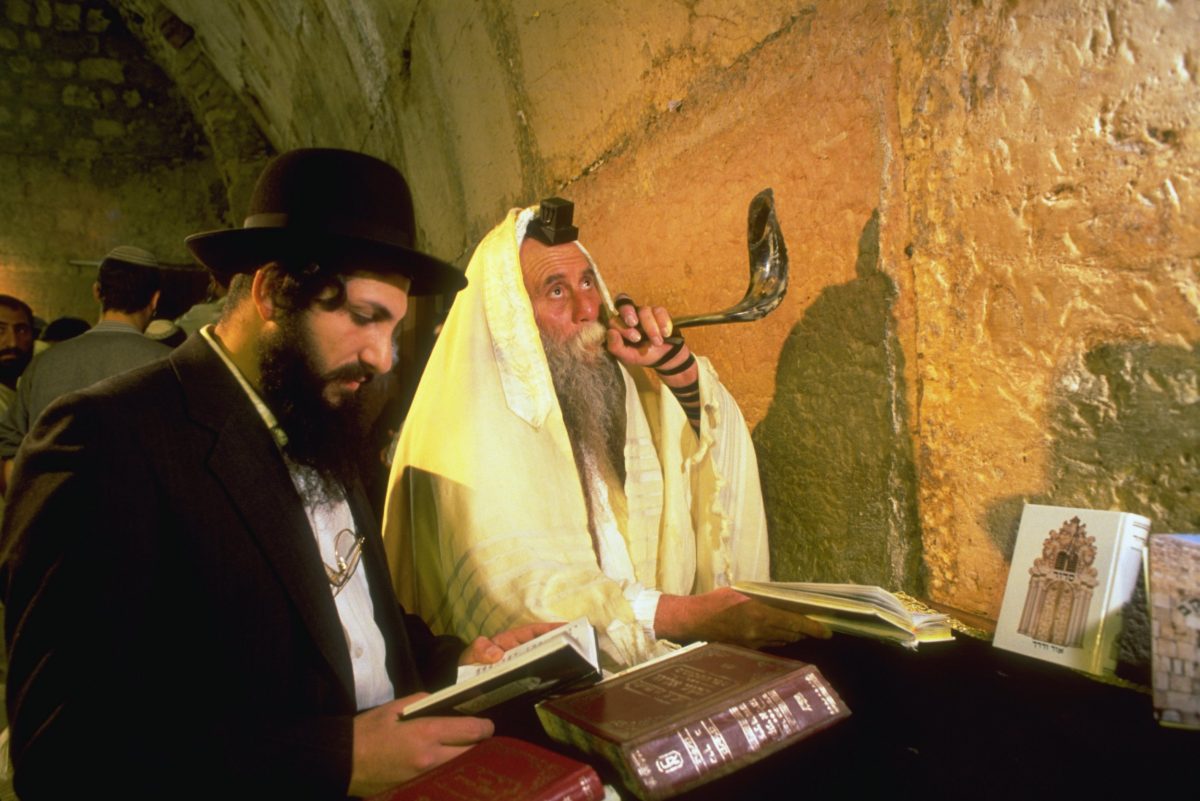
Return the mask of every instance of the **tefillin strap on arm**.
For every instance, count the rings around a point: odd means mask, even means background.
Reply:
[[[671,367],[667,367],[680,353],[686,344],[682,335],[675,334],[663,338],[664,343],[670,346],[668,351],[651,366],[660,377],[678,375],[686,371],[696,363],[694,355],[689,350],[686,357],[678,364]],[[680,387],[663,382],[680,403],[694,429],[699,430],[701,410],[699,379]],[[618,309],[628,305],[636,311],[636,305],[627,295],[616,298],[615,304]],[[645,337],[640,323],[637,328]],[[627,345],[633,346],[635,343],[625,340]]]

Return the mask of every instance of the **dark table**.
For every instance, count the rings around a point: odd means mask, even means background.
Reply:
[[[759,762],[679,797],[687,800],[744,799],[968,799],[1195,798],[1200,784],[1200,732],[1161,728],[1153,718],[1150,694],[1139,689],[1106,683],[1065,668],[994,648],[988,641],[960,635],[952,642],[923,644],[916,653],[887,643],[841,635],[827,641],[807,640],[772,652],[816,664],[853,712],[846,720]],[[501,725],[500,730],[575,756],[580,755],[547,739],[532,715]],[[625,792],[614,772],[590,759],[605,780]]]

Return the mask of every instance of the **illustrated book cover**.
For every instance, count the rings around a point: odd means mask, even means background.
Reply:
[[[610,797],[595,770],[590,765],[520,739],[496,736],[482,741],[464,753],[394,789],[370,797],[366,801],[601,801]]]
[[[1160,724],[1175,728],[1200,729],[1200,534],[1161,534],[1150,535],[1148,550],[1151,631],[1152,692],[1154,713]]]
[[[708,643],[624,672],[585,689],[539,702],[536,713],[550,737],[608,761],[632,794],[645,801],[667,798],[728,774],[821,731],[850,715],[850,710],[814,665],[726,644]]]
[[[419,716],[452,714],[485,715],[501,705],[519,698],[521,702],[531,704],[548,694],[595,682],[601,677],[598,640],[594,629],[586,618],[579,618],[506,652],[500,661],[486,665],[468,665],[460,667],[457,682],[406,706],[402,714],[405,719]]]
[[[1121,629],[1121,611],[1133,595],[1151,520],[1133,513],[1026,503],[1022,513],[993,643],[998,647],[1097,675],[1115,675],[1117,637]]]
[[[838,632],[893,641],[913,650],[921,643],[953,640],[950,620],[945,614],[915,612],[906,607],[897,596],[877,586],[853,584],[789,582],[739,582],[734,585],[735,590],[765,603],[800,612]]]

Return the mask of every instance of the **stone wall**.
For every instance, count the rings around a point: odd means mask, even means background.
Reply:
[[[1197,67],[1200,5],[1180,2],[986,3],[968,13],[933,13],[914,1],[893,24],[911,256],[904,262],[905,289],[914,300],[912,356],[916,392],[922,534],[934,595],[968,608],[995,612],[1022,501],[1125,509],[1152,517],[1155,531],[1196,531],[1200,526],[1197,474],[1200,451],[1200,390],[1196,344],[1200,331],[1200,175],[1200,89]]]
[[[99,309],[90,289],[95,279],[94,263],[116,244],[135,244],[153,251],[163,262],[191,266],[182,239],[196,229],[222,226],[224,184],[213,166],[208,142],[176,89],[111,6],[100,0],[61,2],[2,0],[0,14],[0,187],[0,290],[24,298],[46,321],[65,314],[95,320]],[[190,272],[169,283],[180,292],[191,291],[197,283]],[[169,312],[186,301],[173,290],[163,310]]]
[[[1122,508],[1152,516],[1156,530],[1197,530],[1196,458],[1200,448],[1200,383],[1195,345],[1200,331],[1200,263],[1196,205],[1199,6],[1189,2],[1040,0],[1033,2],[702,0],[686,3],[603,0],[594,3],[265,0],[238,3],[168,0],[162,4],[195,34],[195,43],[277,150],[311,144],[360,148],[400,164],[413,183],[423,245],[464,265],[476,241],[510,207],[556,193],[576,201],[578,221],[611,286],[685,314],[728,306],[746,283],[745,213],[754,192],[772,186],[791,257],[792,285],[782,307],[760,323],[695,330],[689,341],[714,362],[753,425],[769,509],[776,577],[868,581],[921,593],[964,610],[996,615],[1022,500]]]

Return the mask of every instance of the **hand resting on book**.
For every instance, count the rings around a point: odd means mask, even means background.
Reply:
[[[473,641],[463,653],[459,660],[459,665],[496,663],[506,652],[564,624],[560,622],[545,623],[540,622],[525,625],[504,631],[491,637],[480,636]]]
[[[350,795],[363,796],[385,791],[455,757],[493,734],[494,726],[490,720],[467,716],[433,716],[401,721],[400,717],[405,707],[429,694],[418,693],[386,703],[356,715],[353,726],[353,750]],[[564,624],[555,622],[530,624],[505,631],[491,637],[478,637],[462,653],[459,664],[493,663],[502,658],[504,653]]]
[[[658,637],[678,642],[703,641],[728,643],[753,648],[784,645],[806,637],[828,638],[832,634],[826,626],[801,614],[769,606],[726,587],[695,596],[661,595],[655,619],[655,630]]]
[[[494,730],[493,723],[486,719],[471,717],[431,717],[402,721],[398,719],[404,707],[426,694],[419,693],[394,700],[358,714],[354,719],[351,779],[348,794],[352,796],[365,796],[381,792],[404,782],[463,753],[474,744],[491,736]]]

